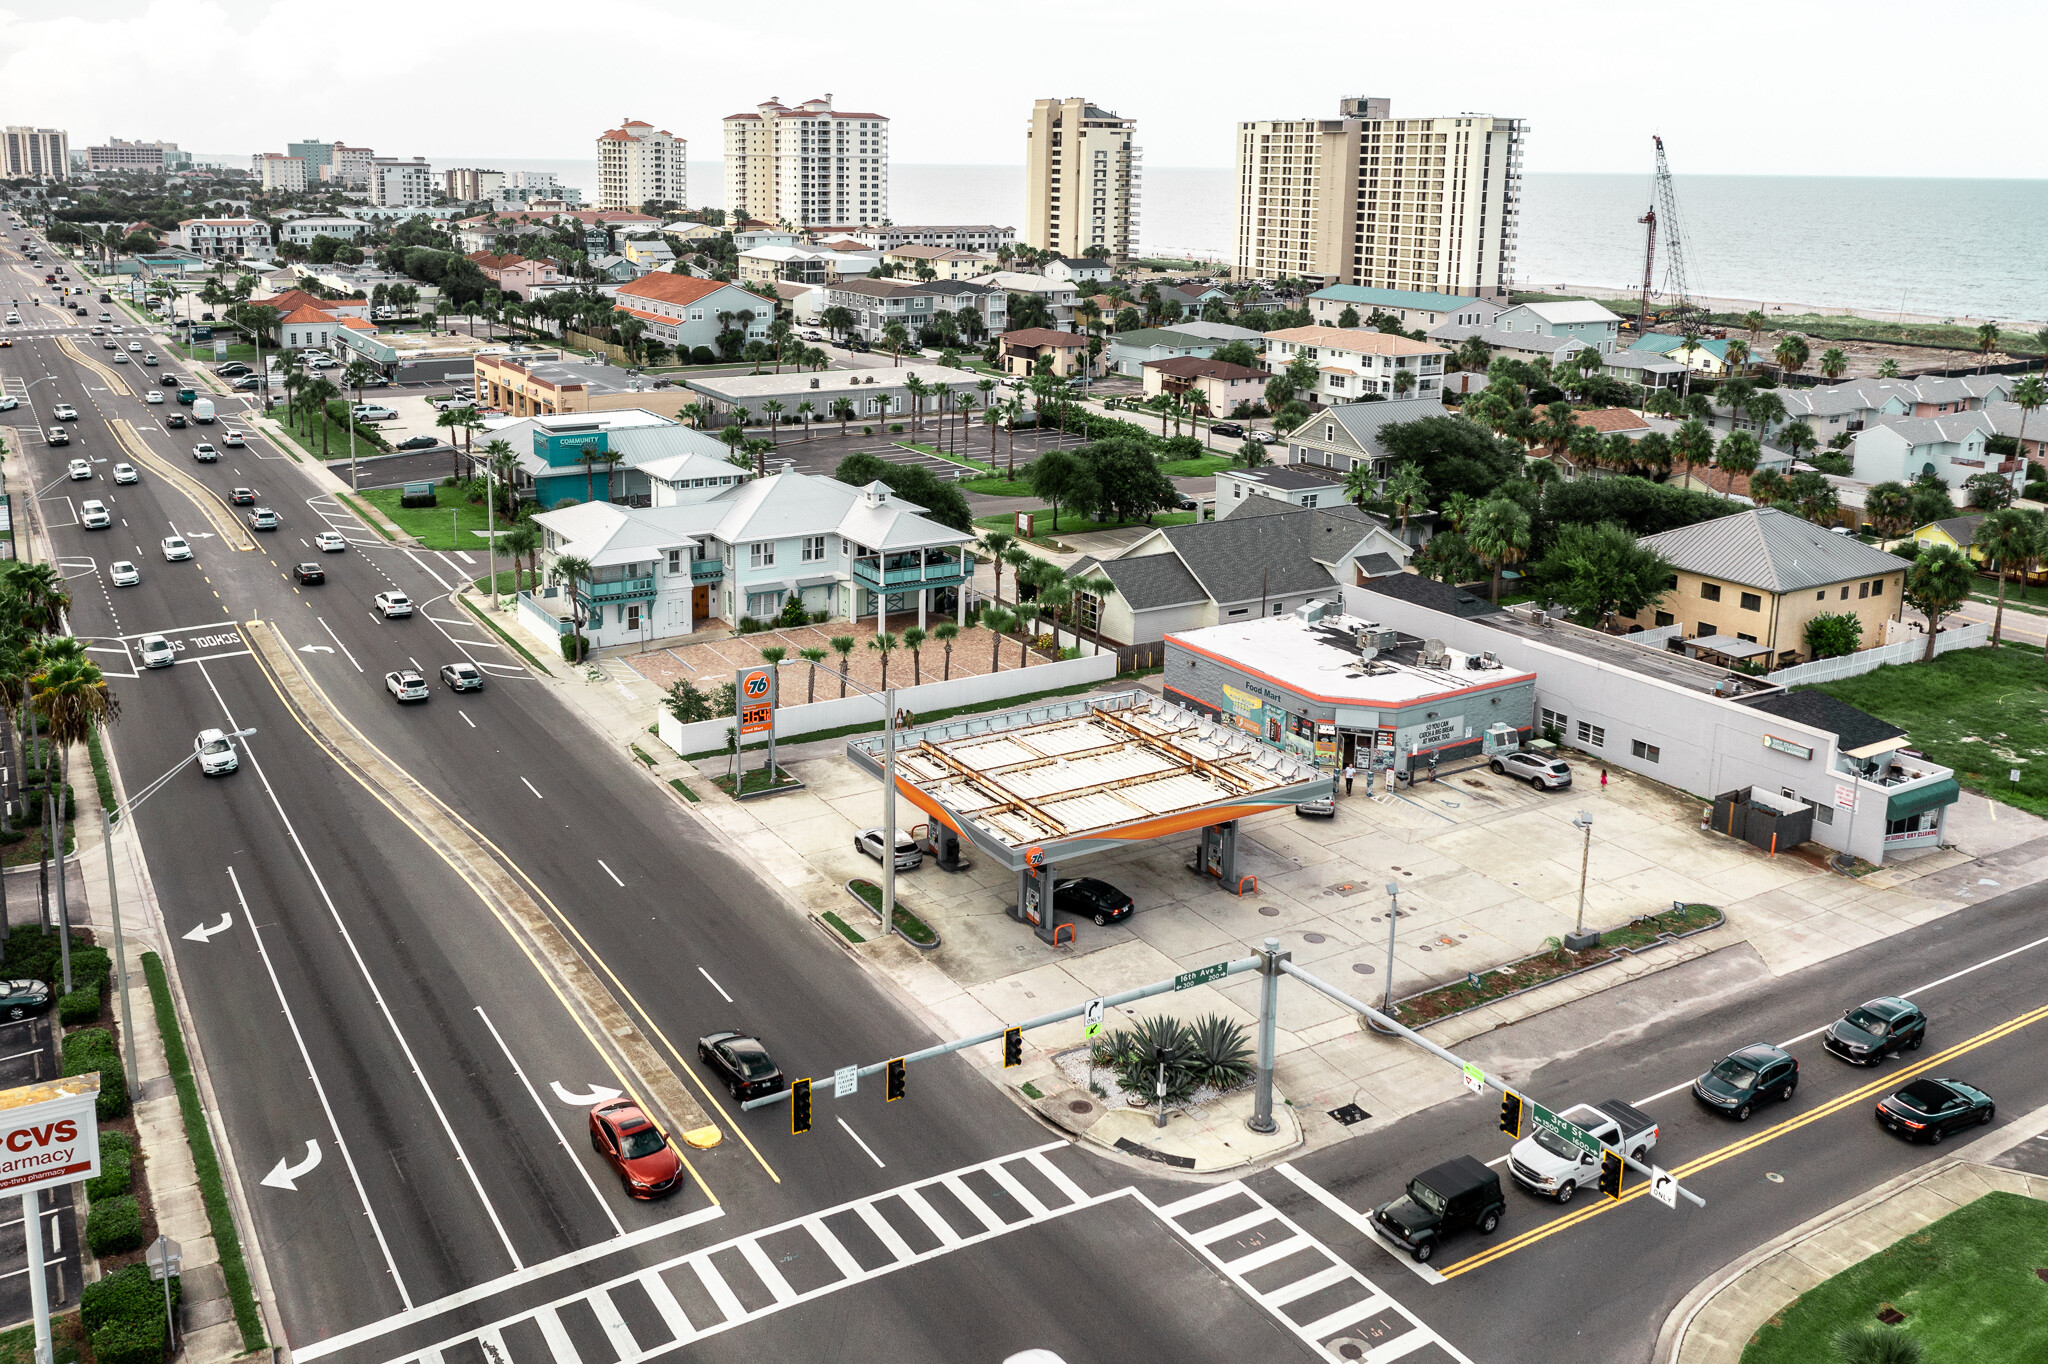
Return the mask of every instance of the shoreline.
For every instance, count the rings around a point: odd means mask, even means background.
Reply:
[[[2009,320],[1962,314],[1943,315],[1846,305],[1796,303],[1717,295],[1703,295],[1696,300],[1712,312],[1742,313],[1760,307],[1768,317],[1810,315],[1853,317],[1870,321],[1905,324],[1975,326],[1990,320],[2005,330],[2031,333],[2048,326],[2048,320]],[[1517,292],[1572,293],[1605,300],[1634,300],[1640,297],[1640,289],[1609,285],[1569,284],[1544,285],[1528,279],[1516,279],[1511,287]]]

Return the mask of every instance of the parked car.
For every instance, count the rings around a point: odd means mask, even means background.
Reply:
[[[783,1087],[783,1075],[759,1039],[734,1031],[724,1031],[701,1037],[697,1046],[700,1059],[719,1078],[735,1101],[742,1102],[762,1094],[774,1093]]]
[[[314,538],[314,545],[323,552],[334,552],[345,551],[348,545],[348,539],[338,532],[330,530],[318,534]]]
[[[377,593],[374,600],[379,613],[386,618],[410,617],[415,609],[404,592],[394,592]]]
[[[1334,785],[1330,792],[1299,803],[1295,806],[1295,813],[1301,817],[1311,817],[1334,818],[1336,810],[1336,800]]]
[[[298,582],[303,585],[320,584],[325,582],[325,570],[319,563],[308,563],[294,564],[294,574]]]
[[[32,978],[0,981],[0,1017],[12,1022],[49,1012],[53,999],[53,991],[48,983]]]
[[[1130,896],[1108,883],[1096,878],[1077,878],[1055,882],[1053,903],[1056,910],[1078,918],[1089,919],[1100,927],[1127,918],[1134,912],[1134,902]]]
[[[437,438],[427,435],[418,435],[397,443],[391,448],[396,451],[426,450],[435,448],[441,443]]]
[[[1201,506],[1200,500],[1191,494],[1177,491],[1174,500],[1174,506],[1176,510],[1189,511],[1199,511]]]
[[[263,376],[255,374],[248,374],[234,380],[231,386],[231,390],[244,392],[256,390],[263,387],[265,382]]]
[[[385,673],[385,682],[387,689],[399,702],[426,701],[430,699],[431,694],[423,675],[409,668]]]
[[[219,728],[201,730],[195,739],[194,747],[201,772],[208,776],[230,773],[238,769],[239,761],[232,739]]]
[[[922,853],[916,841],[906,832],[898,829],[895,840],[895,866],[898,871],[913,870],[921,865]],[[878,863],[882,860],[883,831],[878,827],[860,830],[853,839],[855,852],[874,858]]]
[[[1498,1175],[1472,1156],[1462,1154],[1411,1179],[1400,1197],[1375,1207],[1372,1224],[1376,1232],[1406,1249],[1414,1260],[1425,1263],[1433,1257],[1445,1234],[1471,1226],[1488,1235],[1497,1228],[1506,1208]]]
[[[140,642],[139,649],[143,666],[148,669],[172,666],[175,661],[175,647],[168,638],[160,635],[144,636]]]
[[[451,690],[458,692],[484,690],[484,677],[476,666],[467,662],[457,662],[443,665],[439,670],[441,679]]]
[[[398,414],[393,410],[376,404],[361,404],[352,408],[352,414],[357,421],[367,422],[395,420]]]
[[[123,462],[114,464],[112,470],[113,482],[118,485],[127,485],[139,483],[139,474],[135,467]]]
[[[1746,1121],[1759,1103],[1768,1099],[1782,1102],[1791,1098],[1798,1084],[1798,1061],[1780,1048],[1766,1043],[1752,1043],[1729,1054],[1696,1079],[1691,1089],[1699,1100],[1739,1121]]]
[[[182,537],[170,536],[162,539],[161,548],[166,561],[181,561],[190,560],[193,556],[189,545]]]
[[[214,372],[222,377],[229,378],[241,377],[252,372],[250,366],[238,361],[230,361],[215,367]]]
[[[1541,1127],[1512,1146],[1508,1166],[1513,1179],[1522,1186],[1564,1204],[1585,1184],[1598,1182],[1599,1158]],[[1655,1121],[1622,1100],[1610,1100],[1594,1105],[1574,1105],[1558,1115],[1583,1129],[1603,1145],[1622,1152],[1640,1162],[1655,1145],[1660,1131]]]
[[[140,580],[139,568],[131,561],[119,560],[109,564],[109,577],[115,586],[120,587],[139,585]]]
[[[1877,1104],[1876,1118],[1885,1129],[1905,1136],[1910,1140],[1923,1140],[1938,1145],[1948,1134],[1969,1126],[1989,1124],[1995,1118],[1995,1104],[1989,1095],[1965,1083],[1951,1079],[1919,1078]]]
[[[1495,773],[1526,780],[1536,789],[1563,790],[1572,785],[1571,769],[1563,761],[1533,752],[1519,750],[1497,756],[1489,762],[1489,767]]]
[[[1911,1001],[1897,997],[1881,997],[1849,1010],[1823,1035],[1823,1045],[1832,1053],[1854,1064],[1881,1064],[1886,1056],[1909,1050],[1918,1050],[1924,1040],[1927,1018]]]
[[[104,502],[89,499],[81,503],[79,511],[81,525],[86,529],[105,529],[111,527],[111,515]]]
[[[590,1111],[589,1124],[592,1145],[620,1177],[631,1197],[649,1199],[672,1190],[679,1184],[683,1168],[681,1160],[662,1133],[635,1102],[624,1098],[601,1103]]]

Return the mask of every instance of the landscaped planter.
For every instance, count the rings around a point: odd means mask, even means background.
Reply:
[[[919,917],[904,908],[900,898],[895,906],[894,921],[887,926],[887,930],[921,950],[933,950],[942,944],[938,933]],[[882,904],[882,892],[880,887],[869,881],[857,878],[846,883],[846,888],[870,913],[879,918]]]

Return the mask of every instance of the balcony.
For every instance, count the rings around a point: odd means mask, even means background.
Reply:
[[[959,556],[948,554],[927,556],[918,550],[891,555],[882,560],[872,557],[854,558],[852,566],[852,577],[864,585],[899,590],[933,586],[951,586],[963,581],[963,562]]]
[[[656,595],[656,578],[650,576],[642,578],[632,578],[583,584],[583,594],[588,601],[599,603],[637,598],[651,598]]]
[[[721,580],[724,576],[724,567],[722,559],[703,559],[691,561],[691,580],[693,584],[702,584]]]

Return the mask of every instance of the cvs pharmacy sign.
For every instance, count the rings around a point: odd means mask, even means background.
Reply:
[[[96,1110],[99,1078],[96,1073],[0,1091],[0,1191],[26,1192],[43,1186],[67,1183],[94,1177],[99,1173]]]

